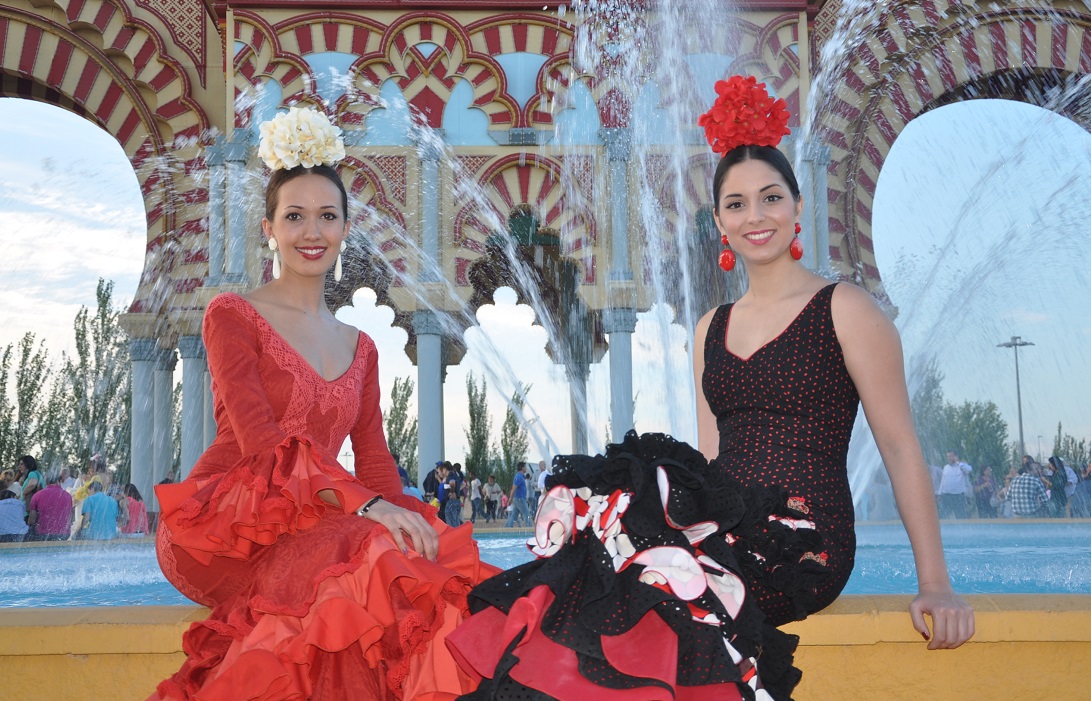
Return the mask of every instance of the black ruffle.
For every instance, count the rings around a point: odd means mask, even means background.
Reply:
[[[601,686],[617,689],[664,684],[660,681],[628,676],[609,666],[602,648],[602,636],[616,636],[631,630],[650,611],[659,616],[677,636],[677,686],[735,683],[745,699],[754,695],[725,646],[725,639],[745,658],[755,658],[763,687],[778,701],[789,698],[801,675],[791,662],[798,639],[770,626],[751,596],[747,596],[734,619],[711,589],[688,603],[661,589],[638,581],[644,567],[632,562],[618,573],[606,548],[590,528],[583,529],[551,557],[541,558],[497,575],[476,587],[468,598],[472,613],[494,607],[507,615],[518,598],[545,584],[556,597],[541,617],[540,628],[549,639],[576,652],[581,675]],[[713,467],[693,448],[666,435],[629,432],[621,443],[609,445],[603,456],[570,455],[556,457],[546,488],[590,489],[596,495],[607,496],[619,489],[632,495],[620,523],[638,553],[660,546],[682,547],[694,555],[703,553],[747,583],[759,581],[790,596],[801,619],[814,602],[814,583],[827,575],[823,566],[802,556],[821,549],[821,537],[812,529],[794,529],[769,516],[805,520],[806,515],[789,507],[786,493],[778,490],[744,486]],[[520,662],[514,644],[506,650],[494,676],[466,699],[543,699],[508,677],[508,672]],[[707,522],[715,523],[711,533],[694,547],[681,529]],[[719,626],[693,620],[689,604],[718,616]],[[669,492],[665,515],[657,475],[659,466],[668,474]]]

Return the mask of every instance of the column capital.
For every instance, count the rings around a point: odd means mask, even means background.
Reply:
[[[155,368],[156,371],[164,371],[173,372],[177,361],[177,356],[174,349],[159,349],[155,359],[156,363]]]
[[[179,337],[178,346],[179,354],[183,360],[190,359],[206,359],[206,353],[202,337],[187,335]]]
[[[412,321],[414,332],[419,335],[434,335],[441,336],[445,335],[444,326],[439,312],[428,310],[414,312]]]
[[[815,162],[816,164],[824,167],[829,165],[831,159],[830,148],[826,145],[820,142],[813,140],[808,140],[802,144],[801,153],[801,157],[803,161]]]
[[[607,157],[609,161],[623,161],[628,159],[631,151],[632,139],[632,132],[631,128],[625,127],[608,127],[600,129],[600,136],[605,144],[606,148]]]
[[[136,362],[144,362],[156,360],[158,355],[158,348],[154,339],[141,338],[131,339],[129,344],[130,360]]]
[[[421,136],[416,139],[416,143],[421,160],[428,161],[437,161],[441,160],[444,154],[444,147],[446,143],[445,130],[441,128],[435,128],[423,127]]]
[[[619,332],[624,333],[634,333],[637,321],[637,315],[635,310],[630,308],[606,308],[603,313],[603,331],[608,334]]]

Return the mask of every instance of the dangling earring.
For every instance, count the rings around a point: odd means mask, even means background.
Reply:
[[[728,246],[728,240],[726,235],[721,235],[721,243],[727,248],[719,254],[719,265],[725,272],[729,272],[734,268],[736,261],[736,257],[733,251]]]
[[[334,277],[335,281],[340,282],[342,278],[343,272],[342,254],[347,250],[347,242],[343,239],[340,244],[339,253],[336,260],[334,272]]]
[[[281,263],[278,251],[278,244],[275,238],[270,237],[268,240],[268,247],[273,252],[272,261],[272,275],[273,279],[279,279],[281,275]]]
[[[795,223],[795,236],[791,242],[789,251],[792,258],[797,261],[802,259],[804,251],[802,242],[799,236],[802,230],[800,223]]]

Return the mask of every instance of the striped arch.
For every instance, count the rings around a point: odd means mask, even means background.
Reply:
[[[511,212],[521,205],[528,205],[538,217],[540,227],[555,232],[560,238],[562,256],[580,263],[583,271],[582,284],[595,284],[596,265],[593,245],[595,238],[594,219],[586,203],[581,200],[578,189],[568,183],[569,176],[561,164],[552,159],[532,154],[512,154],[493,161],[478,177],[478,181],[488,194],[491,211],[482,212],[476,202],[461,202],[454,220],[453,246],[470,255],[456,258],[457,281],[460,286],[468,284],[465,274],[470,263],[485,252],[488,239],[496,233],[488,222],[499,222],[505,226]]]
[[[519,118],[519,105],[505,92],[505,78],[502,70],[491,57],[474,50],[464,28],[454,19],[440,12],[406,14],[387,29],[382,39],[380,49],[362,57],[353,66],[358,72],[356,84],[359,93],[372,96],[368,102],[359,106],[363,116],[377,105],[379,89],[386,80],[393,79],[409,104],[431,128],[439,128],[442,123],[443,111],[458,80],[466,80],[473,88],[472,106],[487,114],[490,129],[502,130],[516,126]],[[417,46],[423,42],[439,47],[427,55]]]
[[[261,16],[253,12],[239,11],[235,13],[234,32],[234,41],[243,45],[236,50],[234,58],[235,92],[235,128],[246,128],[252,125],[254,100],[242,99],[245,88],[239,85],[238,77],[244,78],[256,91],[266,79],[274,81],[281,87],[283,96],[282,105],[300,102],[315,102],[315,82],[309,66],[300,54],[285,50],[281,45],[277,30],[266,22]]]
[[[825,97],[816,118],[816,131],[832,150],[829,172],[831,262],[847,277],[855,279],[869,289],[877,292],[881,283],[874,255],[871,225],[873,203],[879,172],[894,141],[911,119],[942,104],[966,97],[964,87],[1006,75],[1031,76],[1044,73],[1066,76],[1091,74],[1091,15],[1080,2],[1055,2],[1051,8],[1014,8],[995,10],[941,0],[926,0],[886,10],[872,39],[856,48],[850,61],[832,82],[834,93]],[[1036,95],[994,95],[1041,103]]]
[[[520,109],[517,123],[511,126],[552,129],[553,117],[550,111],[547,86],[560,77],[567,82],[562,66],[570,66],[574,27],[558,18],[532,14],[506,14],[491,17],[465,27],[473,49],[477,53],[493,56],[517,52],[537,54],[547,57],[537,79],[537,93]]]
[[[145,203],[148,228],[145,267],[131,311],[161,313],[166,306],[195,306],[191,295],[207,272],[207,246],[203,239],[206,193],[199,181],[203,165],[199,145],[209,123],[191,94],[189,79],[180,65],[168,55],[163,42],[153,29],[132,17],[124,3],[107,0],[75,0],[51,3],[55,12],[39,14],[0,6],[0,49],[3,95],[44,101],[74,112],[113,134],[132,163]]]

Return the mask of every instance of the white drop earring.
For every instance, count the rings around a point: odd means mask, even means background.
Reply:
[[[279,279],[281,275],[281,264],[280,257],[278,253],[278,245],[275,238],[270,237],[268,240],[268,247],[273,252],[272,261],[272,277],[275,279]]]
[[[342,240],[340,244],[339,253],[335,263],[334,276],[335,281],[340,282],[343,275],[343,271],[342,254],[347,250],[347,244],[346,240]]]

